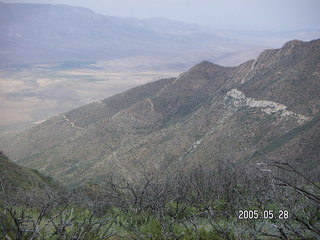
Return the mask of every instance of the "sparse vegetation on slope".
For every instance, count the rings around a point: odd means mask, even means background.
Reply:
[[[233,68],[226,68],[204,61],[174,79],[164,79],[138,87],[99,102],[90,104],[55,117],[9,139],[2,139],[1,147],[21,165],[33,167],[62,181],[74,189],[71,194],[43,194],[41,200],[32,205],[28,196],[38,197],[29,190],[31,186],[38,186],[40,192],[51,185],[50,180],[33,171],[15,165],[2,156],[3,176],[1,184],[14,193],[15,186],[30,193],[20,199],[8,195],[0,205],[0,236],[9,239],[191,239],[294,239],[316,239],[320,237],[319,136],[319,80],[320,40],[308,42],[292,41],[279,50],[266,51],[257,59]]]
[[[276,239],[284,239],[317,238],[320,234],[319,196],[320,192],[319,184],[309,179],[290,165],[271,161],[266,165],[262,166],[252,165],[241,167],[220,164],[215,170],[210,170],[199,167],[186,172],[177,173],[166,179],[147,171],[139,182],[133,183],[109,177],[100,182],[100,185],[90,184],[69,194],[47,199],[36,206],[30,207],[27,199],[18,205],[12,200],[4,203],[0,201],[0,236],[9,239],[80,239],[86,240],[97,239],[151,239],[160,240],[179,239],[183,240],[228,239],[265,239],[269,237]],[[270,172],[263,169],[268,168]]]
[[[46,177],[35,170],[29,169],[19,166],[12,162],[0,151],[0,199],[3,200],[9,197],[9,198],[16,197],[17,199],[26,195],[30,195],[31,198],[36,196],[40,198],[44,197],[48,194],[56,194],[64,189],[58,182],[57,182],[50,177]]]
[[[236,162],[266,148],[276,151],[272,146],[285,139],[292,141],[305,131],[296,131],[308,127],[319,112],[320,103],[319,94],[319,78],[320,40],[309,42],[291,41],[279,50],[269,50],[261,54],[257,59],[232,68],[221,67],[206,61],[195,66],[175,79],[165,79],[153,82],[106,99],[100,102],[93,103],[54,117],[32,128],[9,139],[2,139],[1,147],[9,157],[23,165],[36,169],[41,172],[57,178],[70,185],[80,185],[89,181],[95,182],[111,173],[126,177],[131,181],[138,181],[142,170],[146,169],[168,175],[177,170],[190,169],[199,164],[214,168],[218,161]],[[309,162],[306,157],[300,163]]]

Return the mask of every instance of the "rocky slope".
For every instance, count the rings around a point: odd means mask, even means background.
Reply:
[[[213,168],[219,161],[245,164],[246,161],[264,161],[266,156],[293,162],[305,169],[315,169],[319,156],[319,136],[320,84],[320,39],[308,42],[296,41],[287,42],[281,49],[266,50],[256,59],[232,68],[222,67],[205,61],[195,66],[175,79],[167,79],[156,81],[114,96],[54,117],[10,139],[1,139],[0,146],[7,155],[19,164],[34,168],[70,185],[76,185],[91,181],[98,181],[105,176],[111,174],[131,180],[137,179],[144,171],[152,171],[164,174],[201,165]]]

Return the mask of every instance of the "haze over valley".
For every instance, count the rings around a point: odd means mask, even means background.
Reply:
[[[313,39],[320,35],[318,31],[264,32],[242,32],[215,30],[193,24],[189,24],[163,19],[142,19],[105,16],[95,13],[89,9],[62,5],[36,4],[12,4],[0,3],[1,18],[0,57],[1,110],[3,114],[0,120],[0,134],[12,133],[32,126],[50,117],[90,102],[97,101],[139,85],[158,79],[177,76],[182,72],[205,59],[224,66],[235,66],[247,60],[255,58],[264,48],[279,47],[287,41],[296,38],[307,40]]]

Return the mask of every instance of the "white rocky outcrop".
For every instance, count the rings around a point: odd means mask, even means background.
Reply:
[[[297,119],[299,123],[300,124],[301,124],[309,120],[309,118],[303,115],[299,114],[293,112],[288,110],[286,105],[270,101],[260,100],[255,100],[254,98],[246,97],[244,93],[236,89],[231,89],[233,90],[228,91],[226,95],[226,99],[230,99],[231,98],[233,106],[237,108],[240,107],[244,107],[242,106],[253,108],[261,108],[261,112],[262,111],[269,115],[274,114],[278,114],[282,117],[293,117]]]
[[[61,116],[63,120],[67,122],[67,123],[71,125],[72,128],[76,128],[82,130],[84,130],[84,128],[77,126],[63,114],[59,115]]]

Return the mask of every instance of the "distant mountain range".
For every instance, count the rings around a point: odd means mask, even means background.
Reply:
[[[236,51],[247,46],[244,42],[240,43],[229,38],[225,38],[214,35],[199,26],[160,19],[141,20],[129,18],[122,18],[99,15],[86,8],[61,5],[37,4],[12,4],[0,3],[0,62],[2,66],[13,64],[19,64],[42,63],[62,61],[94,61],[133,56],[177,56],[182,54],[186,56],[190,54],[197,55],[211,52],[213,57]]]
[[[86,8],[61,5],[40,4],[0,3],[0,66],[19,64],[47,63],[69,61],[99,61],[134,56],[177,57],[187,59],[189,63],[202,59],[206,59],[226,65],[235,65],[251,58],[257,54],[257,49],[267,46],[280,46],[279,43],[283,43],[284,39],[291,39],[296,36],[305,39],[308,33],[298,33],[286,35],[274,33],[270,34],[240,33],[233,33],[226,31],[214,31],[195,25],[162,19],[147,19],[123,18],[99,15]],[[319,36],[319,32],[309,34]]]
[[[220,161],[239,164],[244,164],[248,161],[262,164],[268,158],[291,162],[306,172],[319,171],[315,167],[319,160],[320,146],[320,39],[307,42],[295,40],[287,43],[280,49],[265,50],[256,59],[244,63],[236,67],[224,67],[205,61],[200,63],[176,78],[158,80],[105,99],[56,116],[10,138],[1,139],[0,148],[13,160],[21,165],[34,168],[59,180],[70,186],[99,181],[106,175],[112,175],[133,181],[139,178],[143,172],[155,172],[167,175],[173,172],[192,168],[200,165],[214,168]]]

